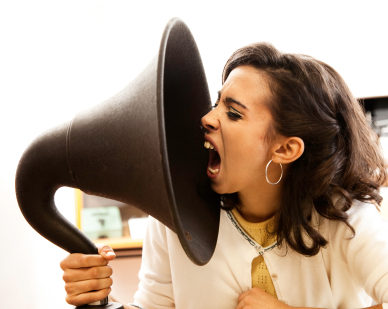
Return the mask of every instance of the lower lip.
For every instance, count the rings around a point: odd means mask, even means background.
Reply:
[[[209,166],[207,170],[207,175],[210,179],[214,179],[217,178],[218,174],[219,176],[220,170],[218,173],[214,174],[211,173],[209,169]]]

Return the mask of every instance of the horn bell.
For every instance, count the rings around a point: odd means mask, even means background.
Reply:
[[[88,194],[114,199],[134,206],[149,214],[164,224],[178,235],[180,242],[188,257],[197,265],[204,265],[211,259],[217,242],[220,214],[219,202],[213,199],[204,199],[197,191],[206,176],[208,153],[203,146],[204,139],[200,127],[200,118],[210,110],[211,102],[205,74],[199,52],[190,30],[180,19],[174,18],[166,25],[161,42],[159,52],[138,77],[118,93],[102,103],[77,114],[73,120],[48,131],[36,139],[27,149],[20,160],[16,176],[16,194],[21,211],[32,227],[44,237],[68,252],[91,254],[96,253],[96,247],[89,239],[58,212],[54,202],[55,191],[62,186],[77,188]]]

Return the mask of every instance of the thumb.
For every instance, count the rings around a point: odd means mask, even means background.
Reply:
[[[98,254],[100,255],[108,261],[113,260],[116,256],[113,250],[109,245],[101,244],[96,244],[96,246],[98,249]]]

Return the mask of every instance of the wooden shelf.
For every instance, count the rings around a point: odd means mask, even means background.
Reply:
[[[112,249],[131,249],[142,248],[143,244],[143,240],[141,239],[133,239],[129,237],[120,237],[116,238],[109,238],[95,239],[91,241],[94,243],[99,243],[106,244],[112,247]]]

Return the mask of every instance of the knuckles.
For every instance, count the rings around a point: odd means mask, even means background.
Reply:
[[[96,266],[107,266],[107,261],[101,256],[78,254],[70,254],[64,259],[60,262],[60,266],[63,271],[67,269],[86,268],[88,268]]]
[[[65,300],[68,304],[76,306],[80,305],[77,303],[76,304],[75,297],[71,296],[66,296]]]
[[[263,290],[257,287],[253,287],[251,290],[251,293],[258,294],[264,292]]]
[[[91,279],[93,280],[88,280],[87,283],[87,290],[90,291],[95,290],[99,290],[99,281],[96,279]]]
[[[109,295],[110,290],[109,288],[101,290],[90,293],[87,293],[75,295],[68,294],[65,299],[68,304],[76,306],[80,306],[86,304],[103,299]]]
[[[65,281],[66,302],[71,305],[79,306],[102,299],[108,296],[110,291],[110,287],[113,283],[111,276],[113,272],[112,268],[107,263],[103,257],[99,256],[99,258],[81,254],[70,254],[65,259],[60,262],[60,267],[64,272],[61,278]]]
[[[88,270],[88,278],[105,278],[110,277],[113,273],[113,271],[111,267],[107,266],[104,266],[100,267],[93,267]]]
[[[103,279],[96,279],[88,280],[87,283],[87,289],[88,291],[97,290],[101,290],[107,288],[108,288],[113,284],[113,280],[110,278],[105,278]]]
[[[73,257],[72,258],[72,254],[69,255],[64,259],[60,262],[60,268],[64,271],[69,268],[69,259],[70,261]]]
[[[73,279],[71,275],[72,274],[67,273],[69,272],[64,272],[62,276],[63,281],[66,283],[74,281],[71,279]]]
[[[104,287],[100,287],[100,285],[104,285],[108,284],[112,285],[113,280],[109,277],[113,274],[112,268],[108,266],[102,267],[92,267],[84,271],[79,269],[68,269],[63,272],[62,278],[66,285],[73,286],[70,284],[78,283],[82,281],[85,284],[90,284],[90,290],[96,289],[100,289]]]
[[[84,268],[91,267],[91,264],[88,258],[88,256],[84,255],[80,256],[77,256],[77,265],[79,265],[79,268]]]
[[[93,267],[88,270],[88,272],[90,277],[93,278],[100,278],[102,274],[102,271],[100,267]]]
[[[93,279],[101,279],[110,277],[113,273],[112,267],[108,266],[102,266],[100,267],[93,267],[82,269],[65,269],[63,273],[62,278],[65,283],[67,283],[86,280]]]
[[[112,278],[106,278],[102,279],[93,279],[80,282],[70,282],[65,284],[65,290],[68,295],[68,296],[75,295],[92,291],[97,291],[99,292],[105,289],[109,289],[109,288],[113,283],[113,282]]]
[[[109,277],[113,275],[113,270],[111,266],[107,265],[106,268],[107,266],[107,276]]]
[[[65,290],[68,295],[76,294],[75,293],[75,288],[73,283],[66,283],[65,286]]]
[[[244,309],[254,307],[257,305],[258,297],[260,300],[260,296],[262,293],[266,293],[261,289],[256,287],[254,287],[248,291],[244,293],[239,296],[238,300],[239,304],[241,302],[243,306]]]
[[[85,282],[85,290],[88,291],[99,290],[101,289],[100,284],[100,280],[96,279],[91,279],[93,280],[89,280]]]

